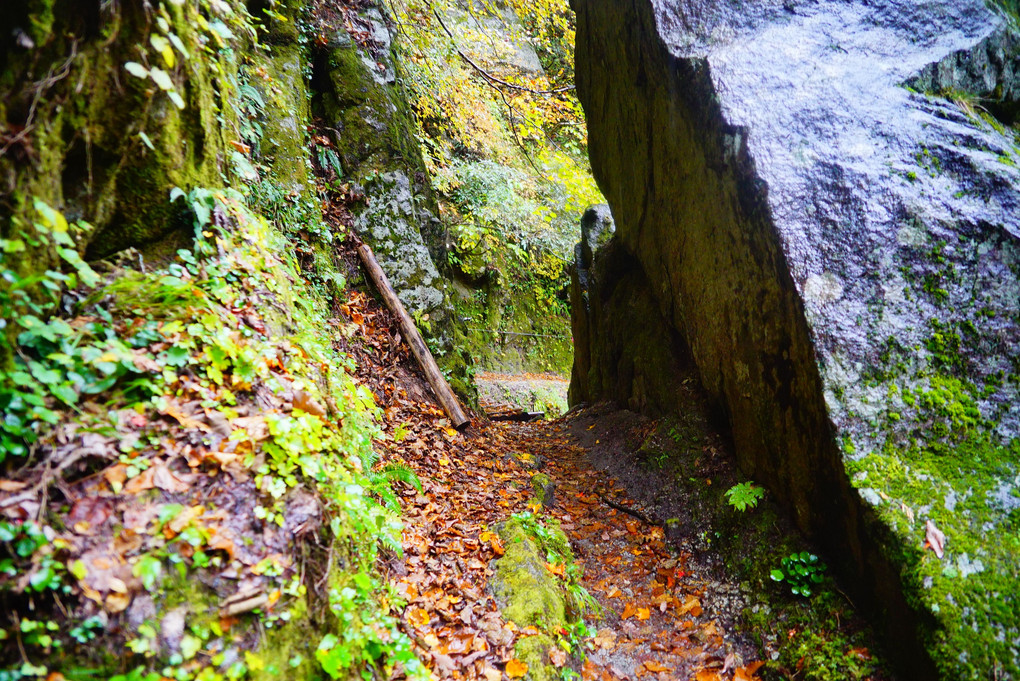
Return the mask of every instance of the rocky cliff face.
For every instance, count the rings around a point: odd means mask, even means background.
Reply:
[[[1017,216],[1020,150],[1009,127],[1015,110],[1017,43],[1006,19],[979,0],[742,3],[719,0],[573,0],[578,15],[577,66],[579,94],[588,116],[593,170],[618,222],[617,239],[666,321],[687,345],[705,387],[729,416],[741,469],[785,499],[798,525],[827,548],[829,560],[880,617],[907,674],[929,679],[935,668],[945,678],[1020,678],[1020,625],[1016,553],[1020,548],[1018,353],[1020,342],[1020,222]],[[633,346],[646,348],[642,328],[603,316],[589,337],[611,327],[629,334]],[[947,536],[942,558],[924,546],[929,521]],[[668,389],[645,389],[648,409],[669,410]],[[591,383],[591,396],[620,397],[622,374],[607,384]]]

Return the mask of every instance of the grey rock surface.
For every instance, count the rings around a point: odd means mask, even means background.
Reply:
[[[1009,127],[1016,114],[1018,42],[1006,18],[980,0],[765,0],[573,0],[578,16],[577,65],[579,95],[588,115],[593,170],[617,220],[619,242],[636,261],[668,323],[686,342],[705,387],[730,417],[740,467],[785,500],[800,528],[820,542],[852,591],[878,616],[907,676],[919,678],[1020,678],[1020,577],[1016,563],[1020,517],[1001,499],[1018,497],[1020,344],[1020,150]],[[924,549],[925,521],[932,520],[948,537],[944,562]],[[941,502],[949,491],[957,495],[951,509]]]
[[[395,171],[382,174],[364,186],[369,206],[355,218],[355,230],[371,244],[378,260],[401,300],[411,313],[426,314],[440,309],[444,301],[443,283],[419,230],[419,217],[415,207],[409,178],[403,172]]]

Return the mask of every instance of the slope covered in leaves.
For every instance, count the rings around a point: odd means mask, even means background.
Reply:
[[[31,315],[20,317],[19,368],[9,377],[48,426],[36,429],[26,464],[8,471],[2,501],[4,644],[5,678],[60,677],[216,679],[287,675],[347,677],[351,670],[398,665],[410,677],[423,672],[389,612],[389,591],[374,571],[380,543],[398,550],[400,525],[385,500],[392,497],[386,472],[372,470],[376,407],[372,395],[351,378],[352,362],[331,348],[314,291],[304,288],[282,237],[245,207],[237,193],[196,190],[188,197],[198,239],[163,268],[141,272],[111,264],[105,274],[81,264],[81,276],[92,285],[70,291],[64,302],[74,314],[43,321]],[[40,204],[37,233],[60,232],[66,226],[60,215]]]

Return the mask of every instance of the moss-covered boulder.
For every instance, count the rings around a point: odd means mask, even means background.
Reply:
[[[687,345],[704,387],[731,423],[740,469],[783,499],[799,527],[821,544],[859,602],[876,613],[906,675],[917,678],[1020,678],[1020,483],[1020,220],[1020,156],[1011,130],[1017,97],[1018,42],[1014,22],[984,0],[701,3],[576,0],[578,94],[589,116],[592,167],[617,221],[619,245],[647,280],[642,292]],[[618,333],[624,358],[648,347],[646,316],[612,304],[592,335]],[[618,354],[595,358],[587,368],[607,376],[594,394],[631,399],[633,376]],[[646,390],[650,408],[675,408]]]
[[[500,606],[505,619],[513,622],[519,627],[535,627],[539,633],[520,637],[514,648],[515,657],[528,666],[528,678],[532,681],[543,681],[559,678],[559,670],[550,663],[548,652],[556,644],[553,634],[563,630],[579,617],[562,585],[546,566],[546,556],[550,552],[568,562],[573,559],[567,538],[554,520],[541,523],[529,515],[524,517],[515,517],[499,526],[498,531],[505,548],[505,554],[494,563],[494,573],[489,585]],[[538,473],[534,479],[543,477]]]

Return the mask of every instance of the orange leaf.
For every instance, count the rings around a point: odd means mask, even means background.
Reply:
[[[123,489],[125,494],[137,494],[143,491],[151,489],[156,486],[153,481],[155,469],[149,468],[127,482]]]
[[[678,611],[681,615],[689,613],[696,618],[701,615],[703,611],[699,599],[694,596],[689,596],[684,602]]]
[[[418,628],[422,628],[428,625],[431,619],[429,613],[423,608],[417,607],[419,608],[410,608],[407,612],[407,619],[409,623]]]
[[[638,608],[637,613],[637,618],[640,620],[648,620],[650,617],[650,608]]]
[[[555,564],[545,563],[545,566],[548,571],[553,574],[560,577],[565,577],[565,564]]]
[[[706,670],[700,670],[695,676],[695,681],[722,681],[720,675],[714,671]]]
[[[660,672],[669,671],[672,669],[658,663],[658,662],[649,660],[651,661],[645,661],[644,664],[645,669],[652,672]]]
[[[620,618],[625,620],[630,618],[637,614],[638,610],[632,603],[626,604],[623,612]]]
[[[528,670],[528,665],[525,663],[515,658],[507,662],[505,669],[506,675],[512,679],[524,677]]]
[[[733,681],[757,681],[756,672],[765,664],[764,661],[755,661],[743,667],[737,668],[734,673]]]

